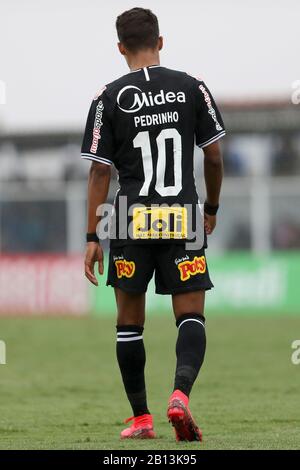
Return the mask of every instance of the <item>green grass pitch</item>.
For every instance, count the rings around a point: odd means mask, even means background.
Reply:
[[[119,434],[123,427],[122,420],[131,415],[121,384],[115,358],[115,334],[113,318],[82,318],[78,319],[56,318],[0,318],[0,338],[7,344],[7,365],[0,365],[0,449],[142,449],[153,450],[164,449],[300,449],[300,367],[291,364],[291,341],[300,338],[300,317],[265,317],[211,317],[207,314],[208,349],[205,363],[192,395],[191,409],[204,434],[204,443],[175,443],[173,430],[166,420],[166,405],[172,387],[175,358],[174,350],[176,330],[172,317],[148,317],[144,334],[147,351],[146,375],[150,408],[154,415],[158,439],[150,441],[119,441]]]

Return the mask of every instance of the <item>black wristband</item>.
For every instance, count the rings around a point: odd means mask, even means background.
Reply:
[[[96,233],[87,233],[86,236],[86,242],[95,242],[99,243],[99,239]]]
[[[219,205],[213,206],[208,203],[205,200],[204,205],[204,212],[209,215],[216,215],[219,208]]]

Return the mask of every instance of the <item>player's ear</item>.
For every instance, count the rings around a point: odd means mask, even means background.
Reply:
[[[122,55],[126,55],[126,50],[124,46],[120,41],[118,44],[118,47],[119,51]]]
[[[160,51],[163,47],[163,38],[161,35],[158,40],[158,50]]]

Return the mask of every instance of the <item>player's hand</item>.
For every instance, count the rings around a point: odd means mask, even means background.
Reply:
[[[209,235],[212,233],[215,228],[216,224],[216,215],[209,215],[205,213],[204,214],[204,226],[206,234]]]
[[[88,242],[86,246],[85,263],[85,274],[87,278],[90,282],[96,286],[98,286],[98,282],[96,277],[94,273],[94,267],[96,262],[98,262],[98,271],[101,276],[103,273],[103,252],[102,248],[100,244],[96,242]]]

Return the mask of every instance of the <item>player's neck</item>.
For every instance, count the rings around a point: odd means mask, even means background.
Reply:
[[[143,51],[141,52],[136,54],[129,57],[127,57],[127,62],[129,67],[131,71],[137,70],[142,68],[154,65],[160,65],[160,60],[158,50],[157,52],[149,51]]]

